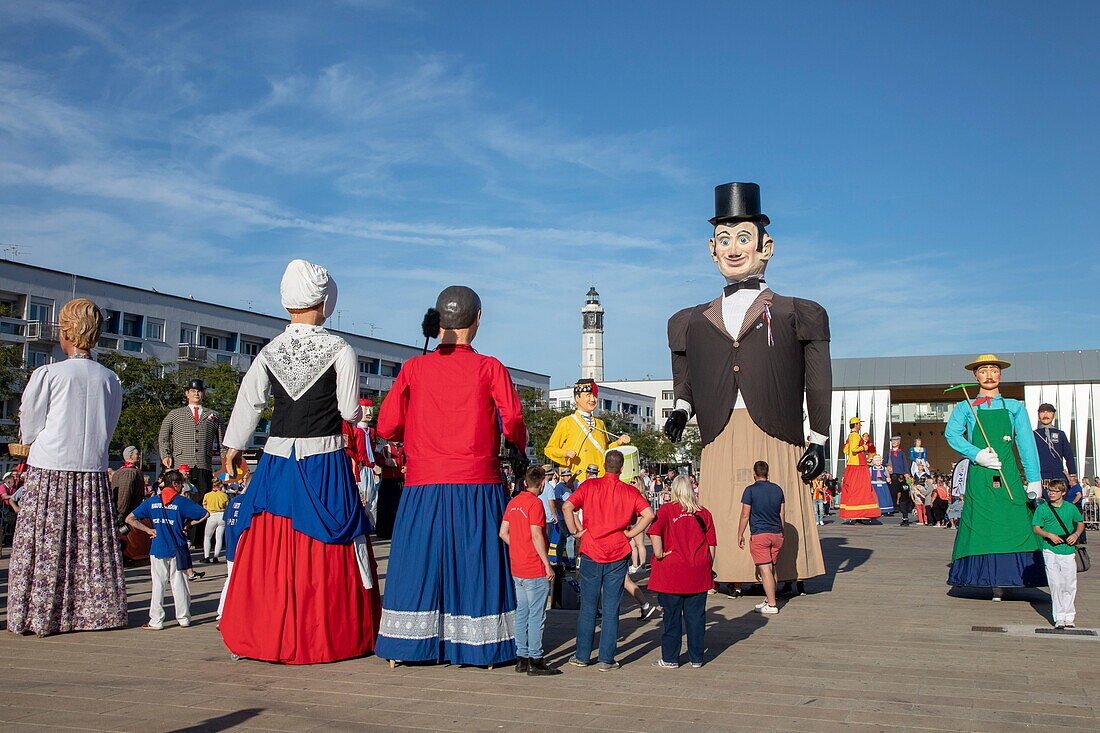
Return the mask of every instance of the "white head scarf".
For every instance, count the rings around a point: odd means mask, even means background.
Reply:
[[[310,308],[324,301],[324,315],[327,319],[334,312],[337,299],[337,286],[325,268],[301,259],[295,259],[289,263],[283,276],[280,287],[281,301],[284,308],[297,310]]]

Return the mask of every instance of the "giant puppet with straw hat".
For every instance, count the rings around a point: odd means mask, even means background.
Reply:
[[[1027,502],[1037,500],[1041,493],[1039,459],[1025,407],[1020,401],[1002,397],[1000,393],[1001,373],[1011,364],[992,354],[983,354],[964,367],[976,377],[976,383],[955,385],[946,391],[963,393],[964,399],[953,408],[945,429],[945,437],[952,448],[969,460],[964,507],[955,541],[948,581],[948,585],[992,588],[994,600],[1001,600],[1005,588],[1044,586],[1046,582],[1040,539],[1032,530],[1032,511]],[[977,393],[971,398],[971,388]]]
[[[810,492],[802,485],[824,472],[824,447],[829,429],[832,386],[828,315],[816,302],[774,293],[764,281],[764,272],[775,251],[775,243],[765,228],[771,223],[760,207],[760,187],[754,183],[727,183],[715,188],[715,214],[707,251],[726,284],[713,300],[678,312],[669,320],[668,331],[676,404],[663,429],[673,442],[680,440],[692,412],[696,415],[702,442],[700,500],[712,513],[719,540],[714,569],[718,582],[757,583],[755,566],[748,550],[739,548],[736,539],[744,489],[754,481],[753,463],[762,459],[770,464],[770,479],[785,491],[784,543],[774,568],[780,581],[798,581],[825,573]],[[803,427],[803,403],[808,413],[809,441]]]
[[[607,450],[630,444],[630,435],[613,435],[607,431],[604,421],[594,415],[598,400],[599,385],[593,379],[581,379],[574,384],[574,400],[577,408],[572,414],[562,418],[558,421],[544,451],[546,456],[574,476],[582,474],[588,465],[597,465],[599,476],[604,475],[604,457]]]

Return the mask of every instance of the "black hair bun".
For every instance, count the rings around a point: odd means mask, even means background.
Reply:
[[[441,319],[440,312],[434,308],[429,308],[426,313],[422,322],[422,332],[426,339],[438,338],[441,327]]]

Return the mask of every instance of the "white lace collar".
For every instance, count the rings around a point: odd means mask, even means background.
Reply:
[[[337,356],[347,344],[343,339],[326,331],[323,327],[304,324],[290,324],[283,333],[277,336],[261,350],[259,357],[272,375],[283,387],[291,398],[297,401],[331,367]]]

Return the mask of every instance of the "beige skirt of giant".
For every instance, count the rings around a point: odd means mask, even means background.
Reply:
[[[744,549],[738,548],[737,533],[744,489],[754,481],[752,467],[757,460],[765,460],[770,466],[769,480],[779,485],[785,493],[784,540],[776,565],[777,578],[781,581],[804,579],[824,574],[825,570],[811,497],[796,468],[802,449],[765,433],[753,422],[746,409],[735,409],[722,433],[702,450],[701,465],[700,501],[713,515],[718,543],[714,568],[718,582],[757,582],[756,570],[748,549],[748,529]]]

